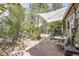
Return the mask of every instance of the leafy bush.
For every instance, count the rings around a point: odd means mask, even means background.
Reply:
[[[21,33],[22,27],[21,25],[24,20],[24,11],[23,7],[19,4],[9,4],[7,8],[8,12],[9,10],[9,15],[5,16],[5,15],[0,19],[3,21],[0,21],[1,24],[0,25],[1,26],[0,29],[0,37],[6,40],[9,39],[13,41],[16,41],[18,39],[19,35],[20,31]]]
[[[47,24],[47,28],[49,29],[53,29],[57,28],[57,26],[63,21],[54,21],[56,22],[51,22]]]
[[[29,38],[33,40],[36,40],[34,39],[38,40],[42,37],[40,37],[41,31],[40,27],[37,26],[33,23],[28,23],[30,24],[25,24],[24,29],[25,27],[26,35],[28,35]]]

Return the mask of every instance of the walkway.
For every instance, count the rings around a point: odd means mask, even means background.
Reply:
[[[25,52],[29,53],[31,56],[63,56],[63,52],[58,49],[56,45],[56,41],[54,40],[50,40],[46,38],[46,39],[43,40],[39,43]]]

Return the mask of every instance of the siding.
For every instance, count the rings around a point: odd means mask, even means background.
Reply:
[[[74,26],[74,20],[75,16],[73,8],[71,8],[68,14],[67,14],[65,19],[64,19],[66,24],[65,27],[65,34],[71,36],[72,36],[71,28],[75,27]],[[68,21],[69,23],[69,29],[68,26]]]

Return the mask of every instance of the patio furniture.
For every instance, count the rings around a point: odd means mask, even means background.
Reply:
[[[59,39],[58,43],[55,44],[59,47],[59,48],[64,49],[64,46],[68,43],[68,39],[64,38],[60,38],[62,39]]]
[[[64,47],[68,42],[68,38],[66,37],[55,37],[56,40],[58,40],[58,43],[56,43],[57,47],[61,49],[64,49]]]
[[[64,36],[54,36],[54,39],[60,41],[61,42],[67,38]]]

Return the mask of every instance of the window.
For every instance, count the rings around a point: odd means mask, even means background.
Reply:
[[[69,21],[67,21],[67,27],[69,30]]]

